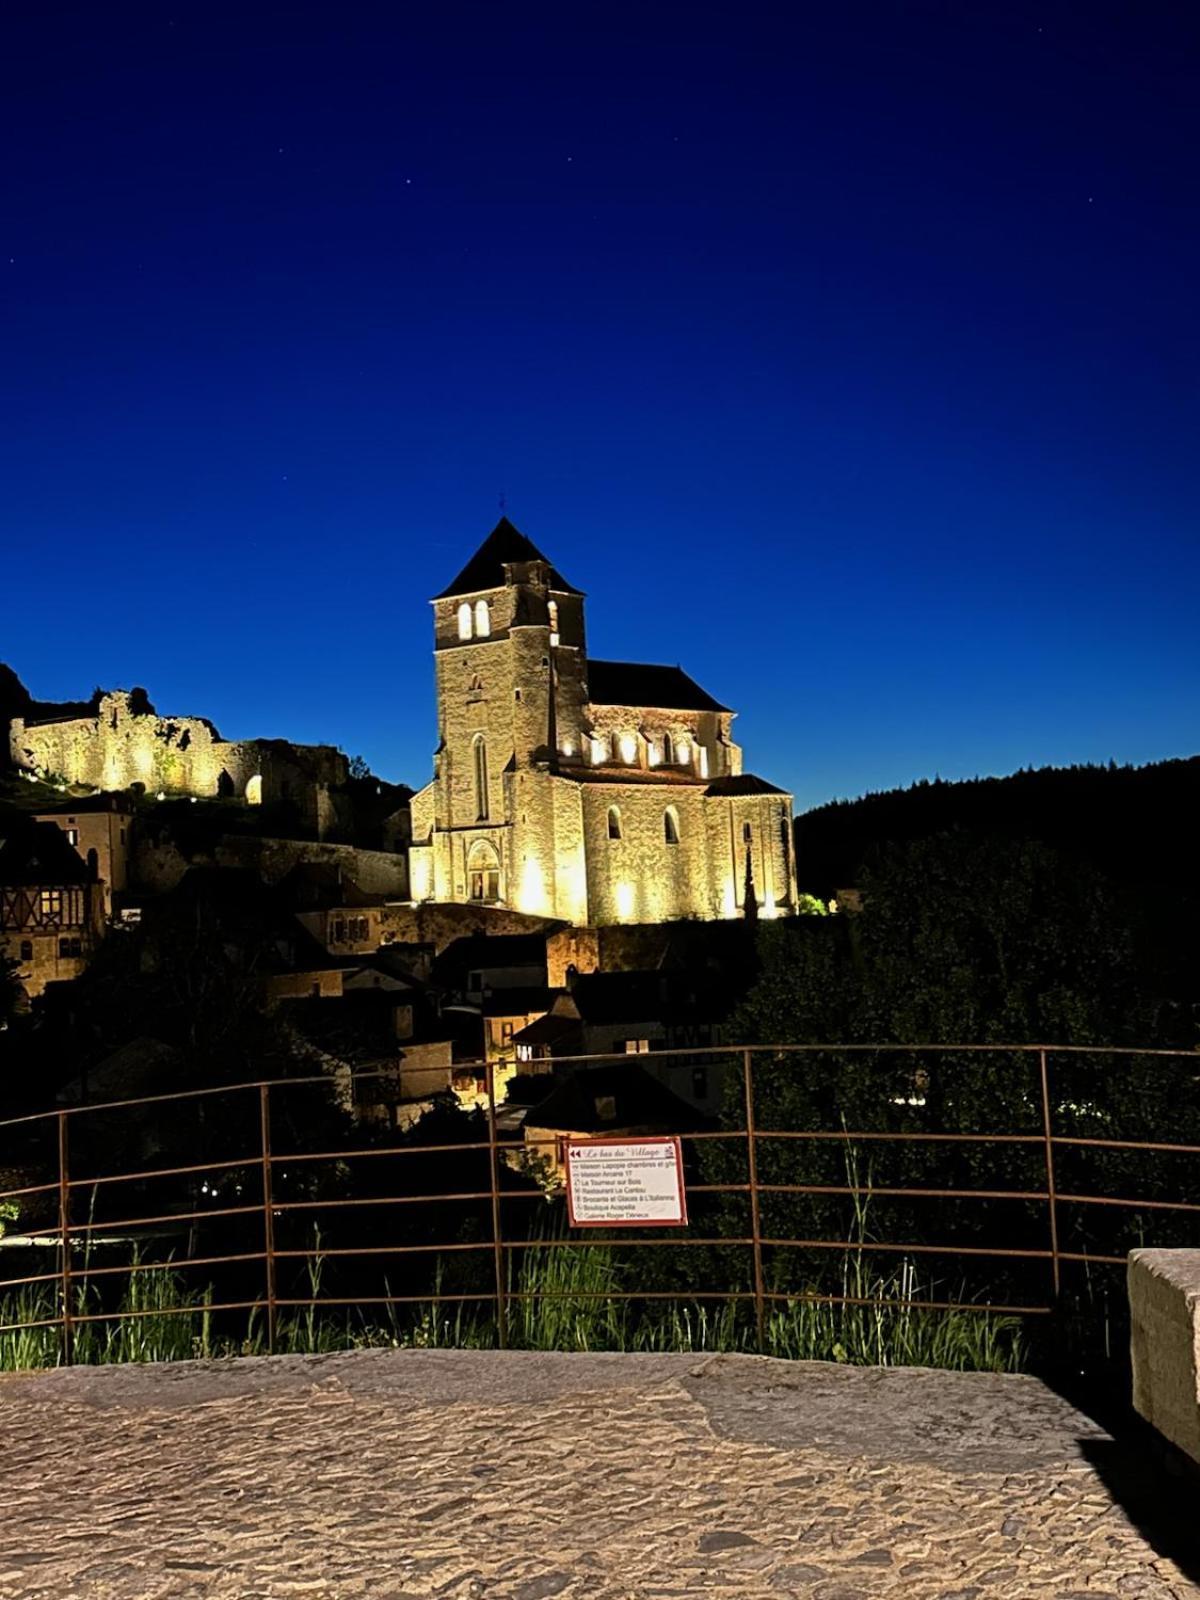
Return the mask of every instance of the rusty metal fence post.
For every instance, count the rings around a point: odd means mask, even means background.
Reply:
[[[265,1266],[267,1299],[267,1326],[268,1354],[274,1354],[276,1339],[277,1295],[274,1229],[269,1087],[265,1082],[259,1085],[262,1159],[262,1176]]]
[[[1047,1191],[1053,1290],[1056,1301],[1060,1292],[1060,1265],[1057,1210],[1057,1197],[1054,1166],[1053,1137],[1047,1059],[1047,1052],[1044,1047],[1039,1050],[1039,1062]]]
[[[506,1349],[508,1339],[506,1294],[499,1181],[494,1064],[490,1058],[485,1063],[486,1077],[493,1255],[497,1326],[497,1341],[500,1349]]]
[[[59,1110],[57,1118],[59,1184],[59,1205],[61,1296],[61,1355],[63,1365],[70,1366],[73,1361],[73,1318],[72,1297],[73,1293],[70,1250],[70,1193],[67,1113]]]
[[[760,1354],[765,1353],[765,1300],[758,1182],[751,1051],[747,1048],[743,1052],[743,1070],[748,1166],[748,1177],[750,1196],[757,1345]]]

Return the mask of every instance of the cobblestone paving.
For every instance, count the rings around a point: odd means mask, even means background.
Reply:
[[[247,1600],[449,1597],[453,1600],[653,1600],[708,1594],[723,1600],[1027,1600],[1155,1600],[1200,1595],[1185,1527],[1171,1517],[1171,1487],[1153,1464],[1030,1378],[852,1369],[742,1357],[575,1356],[428,1351],[385,1352],[37,1374],[0,1379],[4,1512],[0,1525],[0,1596],[5,1600]],[[1136,1516],[1160,1523],[1146,1533],[1121,1505],[1133,1493]],[[1196,1496],[1186,1483],[1173,1491],[1189,1506]]]

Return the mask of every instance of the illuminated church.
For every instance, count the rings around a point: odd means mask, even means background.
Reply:
[[[413,797],[410,865],[413,899],[497,905],[582,925],[743,916],[748,903],[759,916],[786,915],[796,904],[791,795],[742,770],[742,754],[731,733],[734,715],[678,667],[588,659],[583,595],[504,517],[451,584],[433,600],[439,741],[433,781]]]

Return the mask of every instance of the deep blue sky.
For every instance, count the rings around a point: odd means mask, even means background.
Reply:
[[[337,742],[395,780],[425,782],[435,737],[428,604],[496,521],[502,491],[511,517],[588,595],[592,653],[680,663],[740,714],[748,767],[794,788],[799,808],[876,787],[1082,760],[1140,761],[1195,752],[1200,701],[1200,14],[1192,3],[698,4],[302,4],[29,0],[0,16],[0,654],[46,699],[142,682],[162,710],[211,715],[225,734]]]

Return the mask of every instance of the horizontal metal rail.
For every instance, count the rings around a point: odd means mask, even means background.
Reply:
[[[641,1058],[616,1052],[570,1058],[570,1069],[601,1063],[629,1067],[718,1062],[743,1079],[744,1126],[692,1128],[678,1135],[694,1161],[706,1147],[730,1143],[745,1151],[745,1181],[687,1183],[688,1197],[734,1197],[749,1201],[749,1220],[724,1212],[738,1231],[723,1236],[709,1224],[700,1235],[678,1228],[530,1237],[528,1202],[544,1200],[543,1190],[520,1178],[518,1157],[548,1155],[554,1168],[565,1133],[531,1124],[515,1135],[499,1125],[492,1064],[473,1063],[486,1087],[486,1116],[478,1138],[424,1144],[412,1139],[329,1150],[284,1150],[272,1145],[271,1106],[300,1088],[334,1088],[327,1074],[252,1082],[65,1107],[0,1121],[0,1135],[46,1130],[42,1154],[13,1150],[10,1171],[37,1173],[39,1162],[58,1169],[49,1180],[0,1191],[0,1200],[22,1201],[57,1195],[56,1220],[22,1230],[19,1242],[57,1250],[57,1270],[0,1281],[0,1318],[25,1290],[27,1319],[0,1321],[0,1335],[55,1328],[61,1336],[61,1360],[72,1360],[75,1330],[88,1324],[166,1316],[263,1314],[267,1348],[276,1347],[281,1312],[330,1308],[473,1305],[493,1308],[497,1340],[507,1341],[507,1306],[535,1301],[752,1304],[762,1349],[769,1313],[781,1305],[867,1306],[882,1311],[976,1312],[1040,1317],[1053,1311],[1063,1265],[1120,1268],[1126,1257],[1112,1251],[1125,1221],[1085,1230],[1075,1207],[1186,1218],[1200,1215],[1200,1199],[1075,1192],[1058,1186],[1055,1155],[1090,1150],[1160,1156],[1200,1154],[1200,1144],[1055,1132],[1049,1061],[1061,1056],[1088,1067],[1108,1059],[1141,1059],[1158,1068],[1197,1062],[1200,1052],[1126,1047],[1027,1045],[815,1045],[682,1047]],[[1017,1057],[1031,1068],[1016,1117],[1026,1127],[992,1132],[912,1126],[867,1129],[763,1126],[754,1104],[754,1066],[803,1068],[819,1057],[877,1058],[882,1071],[929,1056]],[[1051,1269],[1053,1291],[1046,1303],[998,1304],[985,1298],[889,1297],[882,1282],[879,1296],[768,1287],[764,1259],[769,1254],[772,1268],[790,1253],[1002,1263]],[[1048,1243],[878,1238],[863,1232],[851,1238],[788,1236],[777,1204],[784,1200],[943,1201],[969,1208],[1016,1203],[1045,1209]],[[1009,1186],[915,1185],[860,1180],[852,1169],[846,1183],[773,1181],[760,1175],[764,1149],[795,1150],[786,1167],[797,1165],[801,1151],[823,1144],[853,1152],[855,1147],[938,1152],[1039,1149],[1045,1180]],[[563,1249],[605,1250],[616,1262],[647,1249],[673,1252],[738,1250],[752,1288],[534,1288],[513,1280],[512,1265]],[[137,1126],[158,1110],[171,1113],[171,1129],[223,1097],[245,1117],[230,1127],[256,1143],[248,1154],[176,1165],[72,1173],[68,1146],[93,1129],[93,1141],[78,1145],[92,1166],[110,1133],[104,1118],[122,1117]],[[473,1258],[491,1254],[494,1284],[487,1289],[425,1287],[407,1294],[347,1294],[294,1296],[277,1279],[286,1264],[411,1259],[422,1273],[429,1259]],[[402,1207],[425,1228],[420,1209],[438,1205],[491,1207],[472,1218],[480,1238],[323,1239],[317,1234],[309,1247],[276,1236],[286,1219],[344,1214],[369,1220],[381,1208]],[[404,1193],[288,1194],[288,1180],[321,1182],[320,1166],[339,1166],[338,1186],[354,1190],[358,1163],[394,1156],[480,1162],[444,1193],[417,1192],[397,1175],[386,1181]],[[237,1298],[238,1278],[164,1306],[103,1305],[99,1288],[143,1274],[265,1268],[266,1295]],[[91,1245],[169,1241],[187,1229],[203,1252],[92,1264]],[[151,1215],[97,1216],[99,1196],[142,1186]],[[232,1186],[232,1174],[245,1174],[246,1200],[234,1205],[197,1206],[196,1183],[213,1179],[213,1195]],[[215,1222],[236,1224],[223,1254],[202,1230]],[[397,1081],[394,1068],[353,1074],[350,1088],[370,1080]],[[956,1210],[951,1214],[977,1228],[983,1215]],[[57,1315],[43,1315],[45,1295],[57,1294]],[[915,1121],[920,1107],[904,1107],[894,1120]],[[241,1225],[249,1219],[261,1230],[261,1243]],[[1064,1207],[1070,1215],[1071,1234],[1062,1238]],[[73,1217],[90,1193],[88,1216]],[[519,1213],[505,1212],[508,1201],[522,1201]],[[173,1186],[179,1209],[169,1209]]]

